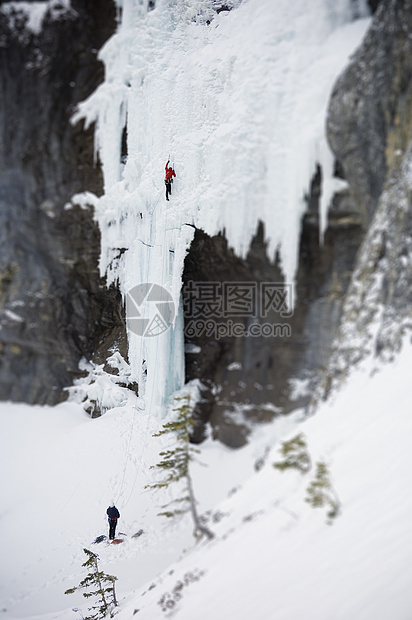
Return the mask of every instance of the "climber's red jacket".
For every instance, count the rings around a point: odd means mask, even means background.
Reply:
[[[173,169],[174,168],[169,168],[168,165],[169,162],[167,162],[165,168],[165,175],[166,179],[171,179],[172,177],[176,177],[176,175]]]

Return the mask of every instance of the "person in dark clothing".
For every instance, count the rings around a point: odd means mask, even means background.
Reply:
[[[169,197],[167,196],[171,195],[171,185],[173,181],[173,177],[177,177],[172,167],[168,167],[169,161],[171,160],[168,160],[165,167],[165,176],[166,196],[166,200],[169,201]]]
[[[106,512],[107,512],[108,519],[109,523],[109,539],[112,540],[115,538],[115,532],[118,518],[120,518],[120,514],[118,510],[115,506],[113,502],[108,508]]]

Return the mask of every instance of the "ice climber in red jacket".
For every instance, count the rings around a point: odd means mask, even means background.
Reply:
[[[173,168],[168,166],[170,160],[168,160],[165,167],[165,178],[166,194],[166,198],[167,202],[169,199],[169,195],[171,195],[171,185],[173,181],[173,177],[176,177],[176,175],[173,169]]]

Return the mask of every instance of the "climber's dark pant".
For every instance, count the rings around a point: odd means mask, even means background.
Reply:
[[[169,200],[169,195],[171,195],[171,183],[172,183],[171,179],[165,179],[166,193],[166,200]]]
[[[111,540],[115,538],[115,532],[117,524],[117,519],[113,519],[109,518],[109,539]]]

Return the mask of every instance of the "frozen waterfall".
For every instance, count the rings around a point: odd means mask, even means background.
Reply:
[[[324,226],[329,201],[339,182],[333,178],[333,159],[325,138],[325,115],[331,87],[367,28],[366,11],[361,1],[339,0],[230,0],[231,11],[215,9],[220,5],[214,0],[157,0],[154,10],[147,0],[119,0],[119,23],[117,32],[99,53],[105,67],[105,81],[79,108],[73,120],[86,119],[86,124],[96,122],[96,154],[103,166],[105,194],[95,202],[95,216],[100,226],[102,241],[100,268],[110,283],[117,280],[123,295],[141,283],[156,283],[169,291],[178,309],[184,258],[193,238],[195,226],[212,235],[224,230],[229,244],[238,255],[245,256],[259,221],[264,223],[270,258],[278,248],[286,281],[292,282],[296,267],[301,217],[305,210],[305,196],[318,163],[323,171],[321,218]],[[144,338],[129,329],[129,354],[131,367],[149,408],[156,407],[184,383],[183,322],[182,312],[177,309],[173,327],[155,338]],[[169,155],[177,174],[170,203],[164,197],[164,167]],[[127,155],[122,157],[122,137],[127,136]]]

